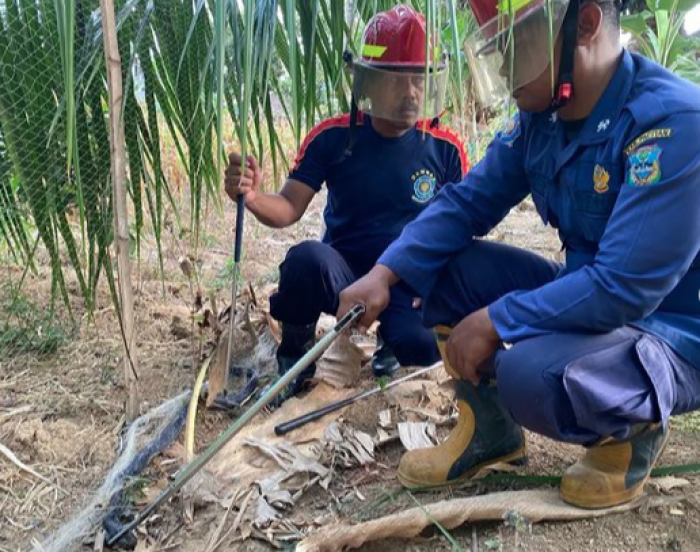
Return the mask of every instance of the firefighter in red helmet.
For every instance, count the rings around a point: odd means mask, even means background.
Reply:
[[[265,225],[281,229],[299,221],[316,193],[327,187],[327,203],[324,213],[326,231],[321,241],[307,240],[291,248],[280,268],[279,288],[270,299],[271,315],[282,323],[282,340],[277,353],[279,372],[283,375],[314,344],[316,323],[321,313],[335,314],[340,291],[367,272],[390,243],[398,237],[406,224],[415,219],[431,202],[442,186],[461,180],[467,169],[466,151],[458,137],[435,119],[442,111],[447,67],[435,54],[426,60],[426,25],[424,16],[403,5],[376,15],[367,23],[357,59],[348,59],[353,75],[353,112],[322,121],[306,137],[280,193],[261,193],[262,172],[253,156],[247,160],[247,169],[242,172],[240,154],[231,154],[225,180],[226,192],[233,199],[245,193],[247,209]],[[376,376],[391,375],[399,365],[432,365],[440,356],[431,332],[422,326],[421,309],[414,301],[416,294],[408,285],[396,289],[390,306],[380,319],[378,346],[371,364]],[[312,365],[291,385],[283,398],[296,394],[308,384],[316,369]]]

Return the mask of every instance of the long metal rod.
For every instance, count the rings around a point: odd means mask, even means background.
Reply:
[[[242,429],[261,409],[267,405],[294,379],[305,369],[320,357],[343,331],[352,325],[361,317],[365,310],[364,305],[356,305],[328,332],[324,335],[314,347],[307,353],[236,421],[196,458],[182,470],[171,484],[132,521],[106,543],[110,546],[115,543],[145,520],[162,504],[172,496],[199,471]]]
[[[284,435],[310,422],[318,419],[330,413],[361,400],[387,390],[432,371],[441,366],[443,362],[439,362],[431,366],[420,369],[390,383],[384,386],[379,386],[339,401],[332,403],[291,420],[278,425],[273,429],[278,436]]]
[[[240,277],[240,262],[242,254],[242,242],[244,225],[245,203],[244,195],[238,195],[236,203],[236,226],[234,248],[234,263],[233,280],[231,290],[231,299],[229,329],[226,362],[224,373],[224,389],[228,388],[229,373],[230,369],[233,344],[236,312],[236,305],[238,281]]]

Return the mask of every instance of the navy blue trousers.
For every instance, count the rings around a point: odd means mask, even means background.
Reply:
[[[671,415],[700,409],[700,371],[674,352],[664,341],[631,326],[626,326],[608,333],[554,333],[521,341],[495,355],[493,361],[501,397],[516,421],[528,429],[558,440],[590,446],[601,438],[610,436],[620,439],[627,437],[633,424],[660,421],[665,424]],[[554,280],[561,267],[557,264],[523,250],[493,242],[475,241],[452,260],[439,277],[434,290],[425,302],[425,324],[431,326],[442,324],[454,326],[467,316],[512,291],[534,289]]]
[[[280,280],[278,290],[270,299],[270,309],[272,317],[284,323],[302,325],[315,323],[323,312],[333,316],[338,310],[340,292],[365,274],[368,270],[353,266],[337,251],[330,246],[317,241],[305,241],[291,248],[280,266]],[[440,359],[434,333],[422,325],[422,311],[412,307],[413,298],[418,295],[403,283],[392,288],[389,307],[379,316],[379,332],[384,342],[391,348],[400,364],[404,366],[429,366]]]

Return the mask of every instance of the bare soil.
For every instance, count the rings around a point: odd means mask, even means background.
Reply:
[[[22,354],[0,359],[0,442],[14,452],[19,459],[61,487],[66,494],[22,471],[0,455],[0,551],[26,550],[56,528],[85,503],[112,465],[118,450],[124,398],[120,360],[121,348],[115,315],[107,292],[102,293],[92,321],[80,308],[75,285],[76,306],[70,340],[51,355]],[[136,350],[139,366],[142,413],[192,386],[210,335],[199,331],[190,318],[200,288],[202,298],[215,297],[219,305],[226,304],[230,274],[229,257],[234,212],[228,203],[223,217],[212,215],[203,229],[198,282],[186,278],[178,264],[184,253],[181,237],[173,230],[165,239],[165,282],[159,278],[153,244],[145,240],[140,268],[135,276],[139,341]],[[451,532],[455,545],[437,528],[417,541],[390,540],[364,546],[364,552],[394,551],[483,550],[572,551],[700,551],[700,475],[683,475],[692,485],[670,492],[678,501],[659,507],[592,521],[572,523],[542,523],[518,530],[501,523],[466,526]],[[327,492],[316,487],[302,498],[293,514],[295,519],[314,519],[330,513],[336,519],[362,521],[416,506],[413,498],[402,492],[394,474],[403,451],[396,442],[379,451],[375,466],[340,473]],[[324,197],[317,197],[301,223],[287,230],[269,230],[250,218],[246,223],[243,280],[261,291],[276,281],[277,266],[292,243],[319,237]],[[551,258],[560,259],[559,244],[552,230],[542,227],[530,202],[523,203],[489,237],[523,247]],[[166,550],[203,551],[212,526],[220,521],[222,510],[208,507],[195,512],[195,524],[182,525],[177,508],[168,505],[161,513],[162,530],[171,532]],[[530,463],[521,473],[536,475],[560,475],[581,453],[581,449],[530,434]],[[698,463],[700,446],[697,419],[685,417],[676,426],[662,464]],[[386,403],[380,396],[348,409],[344,417],[363,430],[372,428]],[[516,487],[514,483],[476,484],[460,490],[425,493],[415,496],[422,503]],[[212,440],[231,420],[227,415],[214,412],[199,412],[198,449]],[[28,276],[22,292],[44,309],[51,289],[46,261],[39,274]],[[143,475],[149,486],[164,481],[174,468],[158,457]],[[228,550],[270,550],[269,545],[253,540],[225,543]],[[2,264],[3,277],[15,282],[21,277],[21,270]],[[364,499],[348,491],[356,488]]]

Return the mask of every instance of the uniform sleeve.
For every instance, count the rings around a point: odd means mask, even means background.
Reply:
[[[327,159],[329,158],[327,154],[327,133],[323,129],[324,123],[320,123],[307,135],[296,157],[294,165],[287,178],[299,181],[311,187],[314,191],[319,192],[327,178]]]
[[[665,297],[675,288],[700,250],[700,149],[697,144],[697,130],[700,126],[700,114],[686,114],[668,118],[662,126],[672,131],[669,137],[643,143],[627,154],[625,179],[601,242],[593,265],[584,267],[534,291],[510,293],[489,306],[490,315],[501,338],[511,342],[546,333],[573,331],[608,331],[642,319],[656,310]]]
[[[446,178],[445,183],[454,183],[461,182],[466,175],[469,169],[468,158],[464,142],[454,134],[449,141],[448,146],[448,152],[446,162]]]
[[[459,184],[444,187],[430,205],[413,222],[406,226],[400,237],[387,249],[378,262],[388,267],[405,281],[424,298],[430,293],[440,272],[452,256],[468,245],[474,237],[485,235],[502,220],[510,209],[522,201],[529,191],[523,165],[524,145],[519,122],[507,134],[501,133],[490,145],[483,160],[471,170]]]

